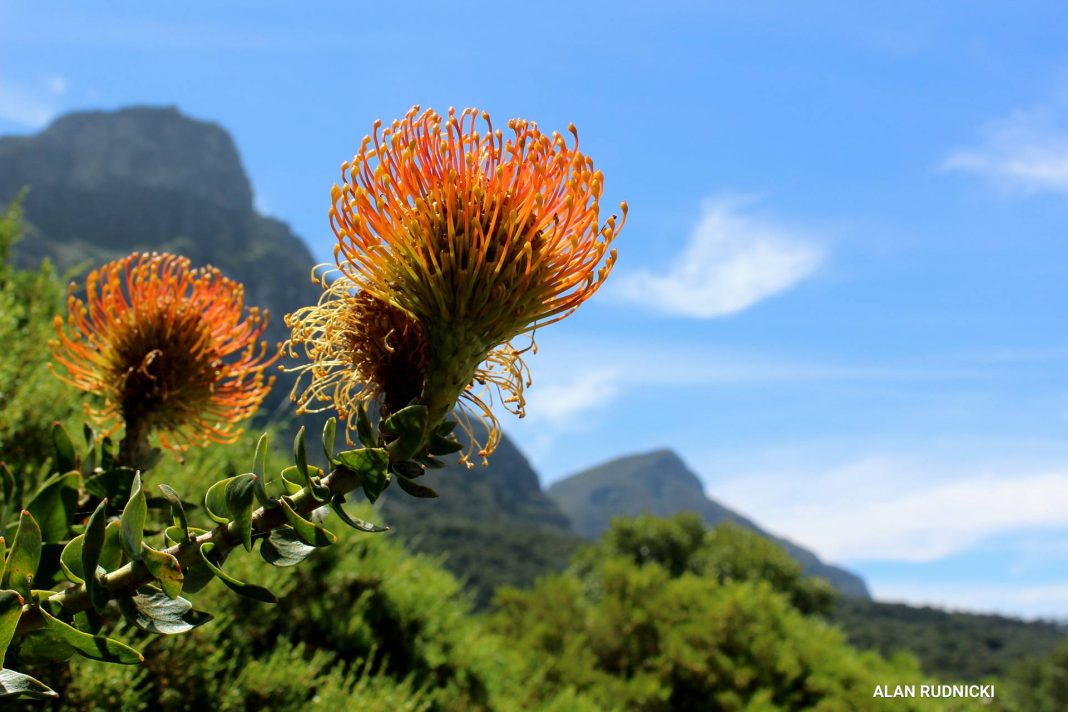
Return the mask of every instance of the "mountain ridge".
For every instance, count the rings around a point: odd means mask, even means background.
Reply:
[[[569,518],[575,531],[589,540],[595,538],[608,528],[611,517],[646,513],[661,516],[668,516],[685,511],[696,511],[710,527],[726,521],[735,523],[759,534],[782,546],[802,567],[804,573],[825,578],[846,596],[870,600],[870,593],[862,579],[850,571],[824,562],[812,552],[789,540],[770,533],[751,520],[708,497],[700,480],[674,451],[662,448],[652,451],[623,456],[573,474],[553,483],[545,490]]]

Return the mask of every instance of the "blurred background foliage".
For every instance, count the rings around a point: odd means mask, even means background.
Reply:
[[[967,654],[995,621],[976,616],[922,622],[906,611],[895,618],[861,601],[842,603],[826,581],[804,576],[798,563],[777,545],[736,525],[708,528],[698,515],[620,518],[592,546],[536,528],[509,530],[507,520],[470,521],[445,507],[436,521],[425,507],[410,531],[368,536],[335,526],[341,540],[295,568],[274,568],[238,551],[226,565],[234,575],[267,587],[280,597],[275,607],[251,602],[214,583],[196,596],[198,608],[214,613],[215,621],[183,635],[151,638],[127,626],[116,633],[145,651],[145,665],[128,667],[79,660],[26,671],[50,681],[62,699],[24,708],[63,710],[529,710],[863,710],[887,707],[872,695],[875,685],[984,679],[998,685],[994,706],[974,701],[895,701],[894,709],[1060,710],[1068,696],[1068,644],[1014,665],[1037,641],[1012,628],[1011,657],[971,660]],[[51,422],[59,420],[76,429],[82,419],[79,397],[47,372],[52,316],[63,309],[63,283],[46,262],[33,270],[16,271],[7,260],[11,246],[21,233],[17,203],[0,220],[0,439],[0,458],[21,477],[35,479],[45,463]],[[233,446],[191,451],[183,464],[169,456],[152,472],[147,484],[168,483],[187,499],[197,500],[204,483],[247,470],[258,433],[250,433]],[[387,515],[364,504],[361,516],[376,521]],[[276,452],[273,468],[287,464]],[[201,510],[192,517],[208,524]]]

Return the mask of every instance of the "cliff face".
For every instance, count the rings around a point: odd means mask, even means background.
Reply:
[[[83,112],[65,115],[35,136],[0,138],[0,203],[7,203],[25,187],[29,190],[23,203],[28,235],[15,249],[15,263],[27,266],[49,256],[61,271],[80,266],[93,267],[137,249],[184,253],[195,265],[212,264],[246,285],[246,302],[266,308],[271,312],[270,341],[284,338],[283,314],[318,299],[318,291],[308,277],[314,260],[304,243],[282,222],[260,215],[254,210],[252,188],[230,135],[218,125],[189,118],[173,108],[132,108],[111,112]]]
[[[570,519],[574,530],[586,538],[595,538],[608,528],[611,517],[646,513],[661,516],[668,516],[685,511],[696,511],[711,527],[725,520],[736,523],[776,542],[800,563],[805,573],[827,579],[840,591],[849,597],[870,598],[863,580],[851,572],[822,562],[811,552],[791,542],[769,534],[750,520],[707,497],[699,479],[676,454],[668,450],[659,451],[620,458],[574,475],[553,484],[548,490],[549,495]]]

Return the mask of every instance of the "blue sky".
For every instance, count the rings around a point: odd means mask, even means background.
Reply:
[[[678,450],[719,500],[864,575],[878,597],[1022,614],[1068,616],[1068,44],[1068,5],[1061,3],[896,3],[879,8],[843,3],[580,3],[410,5],[404,12],[375,5],[289,3],[75,4],[0,1],[0,134],[34,132],[66,110],[173,104],[192,116],[219,122],[235,135],[262,210],[290,223],[322,260],[330,257],[329,188],[375,119],[399,117],[412,105],[485,107],[498,121],[519,115],[561,132],[572,121],[606,179],[606,203],[628,200],[632,215],[617,242],[620,262],[605,288],[573,318],[540,332],[528,418],[505,423],[547,481],[621,454],[666,446]]]

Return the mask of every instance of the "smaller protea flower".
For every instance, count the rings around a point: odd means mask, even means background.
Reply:
[[[320,305],[293,314],[286,322],[294,329],[290,349],[301,343],[312,364],[298,369],[311,375],[311,382],[297,399],[306,410],[313,401],[331,402],[342,413],[351,412],[355,401],[374,401],[388,412],[411,396],[427,407],[433,423],[460,405],[462,422],[472,415],[486,421],[488,436],[479,454],[491,453],[501,434],[490,405],[496,392],[507,408],[522,416],[524,407],[523,390],[530,378],[520,356],[531,347],[515,348],[511,340],[568,316],[597,290],[613,266],[616,253],[608,248],[624,224],[612,215],[603,224],[598,216],[604,177],[579,150],[575,127],[572,146],[560,134],[544,135],[532,121],[509,121],[510,137],[494,130],[487,113],[472,109],[442,116],[415,108],[383,130],[379,121],[352,161],[342,166],[342,186],[334,186],[331,221],[338,243],[333,252],[342,276],[328,286]],[[389,353],[388,377],[365,356]],[[406,369],[403,390],[392,390],[401,370]],[[413,355],[394,355],[411,347]]]
[[[267,326],[267,314],[254,307],[245,309],[243,286],[210,267],[191,269],[189,259],[172,255],[134,253],[91,272],[86,279],[85,302],[76,295],[76,285],[71,284],[66,325],[60,316],[55,317],[56,340],[49,342],[54,361],[63,369],[52,369],[61,380],[97,398],[97,407],[85,406],[90,417],[109,432],[125,425],[124,445],[139,446],[150,432],[157,432],[162,446],[181,451],[192,445],[234,441],[241,431],[235,424],[255,413],[274,381],[263,372],[278,356],[268,357],[266,343],[259,340]]]

